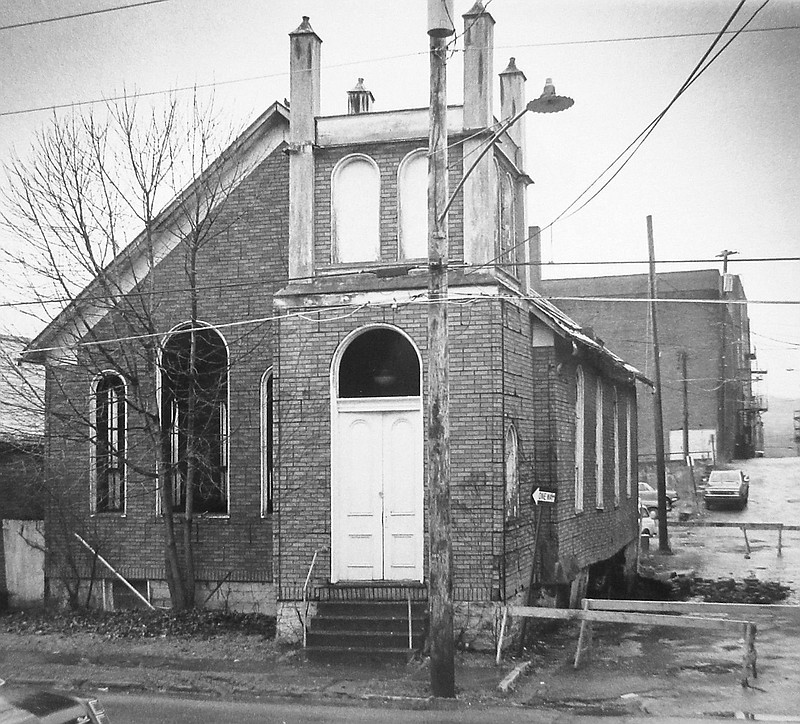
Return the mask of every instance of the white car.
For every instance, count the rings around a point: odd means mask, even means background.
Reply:
[[[651,514],[646,505],[639,505],[640,531],[640,535],[647,537],[656,537],[658,533],[658,523],[653,514]]]

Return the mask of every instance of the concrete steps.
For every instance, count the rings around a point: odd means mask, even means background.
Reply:
[[[317,605],[317,614],[311,619],[307,638],[306,655],[309,660],[327,662],[373,663],[377,662],[398,663],[407,663],[414,653],[422,648],[427,629],[427,603],[419,601],[411,601],[411,634],[409,643],[409,610],[407,602],[378,601],[320,601]]]

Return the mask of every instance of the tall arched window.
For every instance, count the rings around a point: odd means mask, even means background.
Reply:
[[[601,509],[604,507],[604,484],[605,474],[604,441],[604,391],[602,379],[598,376],[596,379],[596,415],[595,436],[596,508]]]
[[[507,271],[516,274],[516,211],[514,185],[510,174],[502,171],[498,165],[498,227],[497,231],[500,261],[501,264],[507,267]]]
[[[585,465],[584,450],[585,421],[584,417],[585,403],[585,379],[582,367],[578,366],[576,372],[576,396],[574,417],[575,421],[574,443],[575,451],[575,512],[581,512],[584,508],[584,469]]]
[[[261,379],[260,399],[261,403],[261,459],[262,483],[262,516],[273,513],[273,406],[274,402],[273,389],[273,374],[271,368],[264,373]]]
[[[166,429],[164,458],[167,463],[164,483],[171,486],[175,510],[184,512],[190,490],[193,511],[198,513],[226,514],[228,504],[227,480],[228,422],[227,403],[228,393],[228,357],[226,345],[220,334],[210,327],[184,325],[169,336],[163,347],[161,362],[161,420]]]
[[[410,153],[401,163],[398,170],[399,255],[403,259],[428,258],[428,225],[427,221],[428,163],[427,153],[424,149]]]
[[[626,492],[628,500],[632,497],[633,487],[633,453],[634,449],[633,438],[635,432],[633,428],[633,401],[629,394],[626,398]]]
[[[507,428],[505,439],[505,514],[506,520],[517,518],[519,514],[520,500],[519,477],[518,435],[513,424]]]
[[[332,175],[332,223],[333,227],[332,262],[337,263],[346,263],[378,261],[380,257],[380,176],[378,167],[372,159],[367,156],[358,154],[345,158],[335,168]]]
[[[613,434],[614,456],[614,504],[617,508],[620,502],[621,476],[620,467],[621,457],[619,424],[620,426],[619,405],[619,395],[618,388],[614,385],[613,392]]]
[[[91,506],[93,512],[125,512],[125,459],[127,442],[126,415],[126,390],[123,378],[115,372],[104,372],[95,380],[93,392],[93,425],[94,429],[92,447],[92,493]]]

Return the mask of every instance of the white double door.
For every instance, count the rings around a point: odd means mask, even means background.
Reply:
[[[419,398],[368,398],[340,400],[334,418],[332,473],[332,581],[405,580],[423,581],[423,461],[422,416]]]

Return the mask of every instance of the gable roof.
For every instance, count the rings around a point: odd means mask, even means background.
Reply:
[[[289,110],[283,103],[275,102],[246,129],[195,179],[157,215],[152,231],[155,265],[164,259],[180,242],[185,223],[181,213],[185,203],[199,190],[203,194],[204,182],[226,164],[237,173],[231,180],[234,189],[253,170],[282,144],[288,142]],[[42,364],[53,350],[62,350],[59,359],[70,357],[71,353],[62,351],[78,340],[107,313],[107,309],[95,303],[94,299],[103,295],[96,277],[61,311],[25,349],[24,360]],[[144,277],[142,270],[146,268],[148,251],[147,234],[143,231],[109,263],[105,270],[121,294],[129,293]],[[225,201],[226,193],[215,197],[211,208]]]
[[[648,386],[653,387],[653,382],[635,367],[626,362],[620,357],[607,348],[602,342],[595,337],[585,333],[580,325],[546,298],[535,292],[531,292],[528,300],[538,313],[537,315],[545,324],[563,337],[588,349],[606,363]]]

